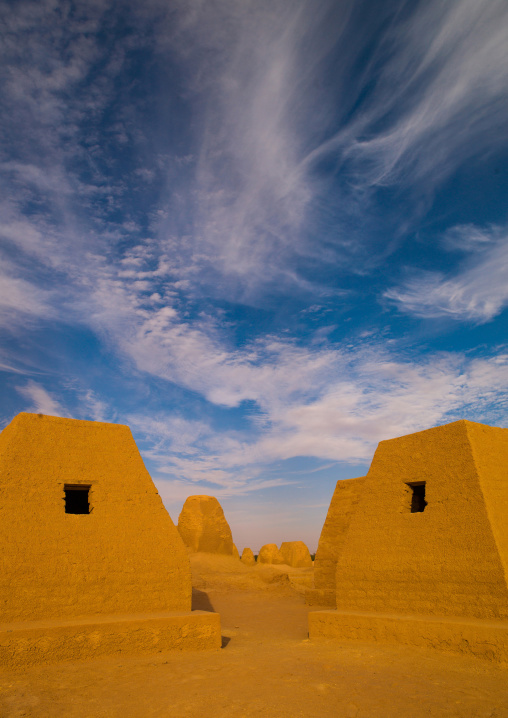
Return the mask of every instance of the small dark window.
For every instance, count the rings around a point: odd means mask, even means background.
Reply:
[[[416,483],[409,483],[408,485],[412,492],[411,501],[411,513],[423,512],[428,503],[425,499],[425,482],[418,482]]]
[[[90,514],[89,497],[89,491],[91,487],[88,485],[64,485],[65,501],[65,512],[71,514]]]

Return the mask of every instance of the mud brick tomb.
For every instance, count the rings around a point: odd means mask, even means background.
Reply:
[[[0,660],[3,666],[90,657],[121,652],[148,653],[173,649],[215,649],[221,646],[219,614],[191,610],[191,574],[188,553],[147,471],[128,427],[110,424],[21,413],[0,433]]]
[[[316,558],[316,587],[323,580],[323,590],[331,590],[331,572],[336,565],[335,584],[336,610],[309,612],[309,632],[311,639],[319,637],[381,641],[450,649],[506,662],[508,655],[508,430],[462,420],[443,426],[381,442],[376,451],[367,477],[346,483],[334,495]],[[342,508],[343,520],[338,518]]]

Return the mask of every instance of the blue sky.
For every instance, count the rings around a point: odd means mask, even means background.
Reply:
[[[239,548],[302,538],[314,551],[336,480],[365,474],[378,441],[462,418],[500,426],[507,426],[508,182],[508,5],[505,0],[318,0],[80,0],[0,1],[2,101],[0,105],[0,350],[2,427],[20,410],[128,424],[174,521],[187,495],[203,493],[219,497]]]

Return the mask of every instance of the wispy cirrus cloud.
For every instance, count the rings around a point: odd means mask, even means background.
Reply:
[[[52,291],[38,286],[36,282],[31,282],[19,276],[19,270],[15,269],[10,263],[4,260],[0,276],[0,326],[11,331],[19,331],[22,327],[27,328],[38,320],[48,320],[56,318],[56,313],[52,303]]]
[[[436,272],[417,273],[400,287],[387,290],[384,295],[389,300],[395,302],[398,308],[403,312],[426,318],[448,317],[457,320],[482,324],[489,321],[502,312],[508,304],[508,232],[496,226],[485,230],[472,226],[455,228],[445,235],[445,246],[450,249],[461,249],[472,254],[458,271],[452,272],[449,276]]]
[[[191,255],[185,259],[199,268],[224,276],[230,291],[246,295],[275,280],[286,286],[305,285],[304,279],[295,271],[294,255],[315,253],[314,245],[306,245],[302,236],[308,206],[316,196],[315,180],[300,163],[315,133],[322,133],[328,111],[323,100],[319,103],[315,80],[321,62],[343,31],[350,11],[350,3],[344,3],[340,12],[336,9],[334,35],[318,35],[332,4],[327,1],[317,8],[304,1],[297,6],[292,3],[245,2],[240,6],[231,0],[213,3],[176,3],[179,13],[170,17],[174,32],[162,35],[161,43],[178,53],[184,68],[187,96],[196,113],[196,135],[191,138],[189,171],[186,176],[187,198],[182,200],[185,211],[193,218],[187,238]],[[174,230],[174,225],[162,223],[163,231]],[[241,283],[235,284],[234,277],[241,277]],[[172,169],[167,172],[173,181]]]
[[[311,309],[327,291],[349,300],[340,283],[348,273],[368,275],[371,266],[364,221],[377,186],[391,184],[425,195],[464,162],[496,149],[506,138],[508,68],[506,35],[508,12],[505,0],[463,0],[391,5],[365,15],[366,3],[274,0],[231,0],[131,3],[83,2],[79,6],[22,0],[1,5],[7,32],[0,71],[5,99],[0,111],[4,153],[0,157],[3,241],[9,258],[0,302],[7,327],[50,319],[93,334],[132,381],[173,385],[194,393],[212,410],[242,412],[245,430],[221,430],[205,419],[196,421],[162,410],[155,418],[130,410],[128,418],[150,445],[150,455],[162,475],[240,493],[289,481],[261,475],[267,463],[304,455],[335,461],[368,459],[377,441],[464,415],[496,422],[507,368],[499,356],[474,361],[460,355],[402,358],[358,336],[351,347],[327,336],[341,309],[335,303],[333,320],[293,337],[256,326],[238,343],[214,300],[266,304],[276,313],[274,294],[309,298]],[[431,317],[449,316],[480,322],[496,317],[507,302],[504,237],[462,226],[447,233],[448,248],[475,247],[476,255],[445,276],[430,272],[384,294],[404,312]],[[117,419],[108,400],[80,385],[78,417]],[[18,390],[36,411],[62,412],[66,403],[32,381]],[[150,91],[158,80],[165,90]]]
[[[22,397],[26,403],[22,406],[21,411],[38,413],[90,421],[115,423],[118,417],[109,404],[96,392],[90,389],[83,389],[78,382],[60,377],[60,381],[55,381],[55,377],[47,372],[35,372],[41,375],[39,381],[29,380],[24,384],[15,386],[16,392]],[[25,368],[18,370],[14,367],[0,363],[0,370],[26,376],[28,372]],[[65,386],[66,402],[62,401],[57,398],[62,392],[62,386]],[[45,385],[49,380],[53,388],[48,389]]]
[[[67,416],[66,409],[40,384],[34,381],[30,381],[25,385],[17,387],[17,391],[26,399],[30,402],[26,410],[32,412],[56,416]]]
[[[80,408],[78,416],[75,418],[82,418],[99,422],[111,422],[114,417],[114,413],[108,403],[100,398],[97,393],[90,389],[88,389],[79,393],[79,404]]]
[[[491,225],[487,227],[482,227],[472,224],[465,225],[456,225],[451,227],[444,233],[443,240],[443,245],[446,250],[458,252],[465,254],[474,253],[479,253],[484,251],[493,249],[496,244],[502,244],[506,240],[507,232],[501,225]]]
[[[176,4],[177,12],[171,15],[171,33],[163,22],[158,36],[161,53],[169,48],[180,57],[188,104],[196,111],[196,132],[187,145],[189,162],[178,197],[173,193],[175,165],[168,162],[168,192],[171,196],[171,210],[153,226],[161,236],[185,234],[185,245],[178,244],[183,271],[192,266],[195,279],[212,294],[249,301],[262,297],[267,287],[316,295],[324,288],[301,271],[302,261],[357,271],[359,256],[365,269],[381,251],[367,238],[372,196],[377,186],[392,185],[428,198],[455,169],[506,142],[508,63],[508,10],[504,0],[459,0],[445,5],[435,0],[409,8],[404,4],[384,8],[366,23],[367,3],[298,3],[235,2],[222,0],[209,4],[194,2]],[[408,219],[399,217],[398,226]]]
[[[377,77],[373,90],[365,86],[366,97],[352,121],[308,156],[308,162],[331,152],[338,152],[349,169],[352,181],[359,187],[403,183],[407,186],[423,182],[432,189],[464,162],[493,149],[493,142],[503,146],[508,136],[504,119],[508,112],[508,98],[506,91],[508,80],[508,8],[503,0],[459,0],[445,4],[434,0],[419,5],[408,15],[403,7],[391,19],[390,27],[379,44],[366,77],[370,82],[374,71]]]
[[[54,269],[71,268],[66,284],[74,291],[75,276],[88,264],[87,253],[107,252],[113,262],[131,245],[164,242],[167,279],[188,282],[188,290],[234,300],[262,301],[267,290],[319,297],[327,288],[325,279],[301,267],[326,268],[333,264],[346,273],[368,265],[365,243],[373,245],[361,228],[369,206],[368,187],[388,183],[435,184],[472,156],[506,140],[503,119],[506,113],[508,11],[503,0],[460,0],[446,5],[434,0],[412,10],[387,8],[365,23],[361,3],[305,2],[211,2],[147,3],[142,9],[126,0],[122,20],[130,32],[115,36],[113,5],[85,2],[74,13],[49,3],[20,2],[3,8],[8,40],[3,49],[3,134],[9,151],[0,160],[4,194],[12,202],[4,236]],[[148,53],[169,86],[179,88],[179,105],[168,110],[163,101],[126,105],[113,118],[108,110],[120,101],[135,51]],[[173,123],[176,111],[191,119],[185,132]],[[344,173],[318,171],[323,162],[342,169]],[[141,193],[152,187],[152,197]]]

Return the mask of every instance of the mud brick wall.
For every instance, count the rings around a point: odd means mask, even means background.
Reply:
[[[352,517],[344,546],[337,563],[336,582],[337,609],[347,610],[463,616],[508,619],[507,560],[508,526],[506,509],[508,497],[508,429],[500,429],[464,421],[454,423],[380,443],[362,488],[356,511]],[[423,511],[412,512],[413,485],[425,483],[425,506]]]
[[[83,616],[98,614],[167,611],[191,611],[191,581],[189,560],[183,543],[144,465],[129,428],[125,426],[21,413],[0,433],[0,622]],[[88,514],[66,513],[65,486],[88,488]]]
[[[342,480],[338,481],[335,489],[320,537],[314,563],[314,580],[316,589],[324,589],[335,590],[337,560],[345,541],[351,518],[356,508],[363,483],[364,477],[354,479]]]

